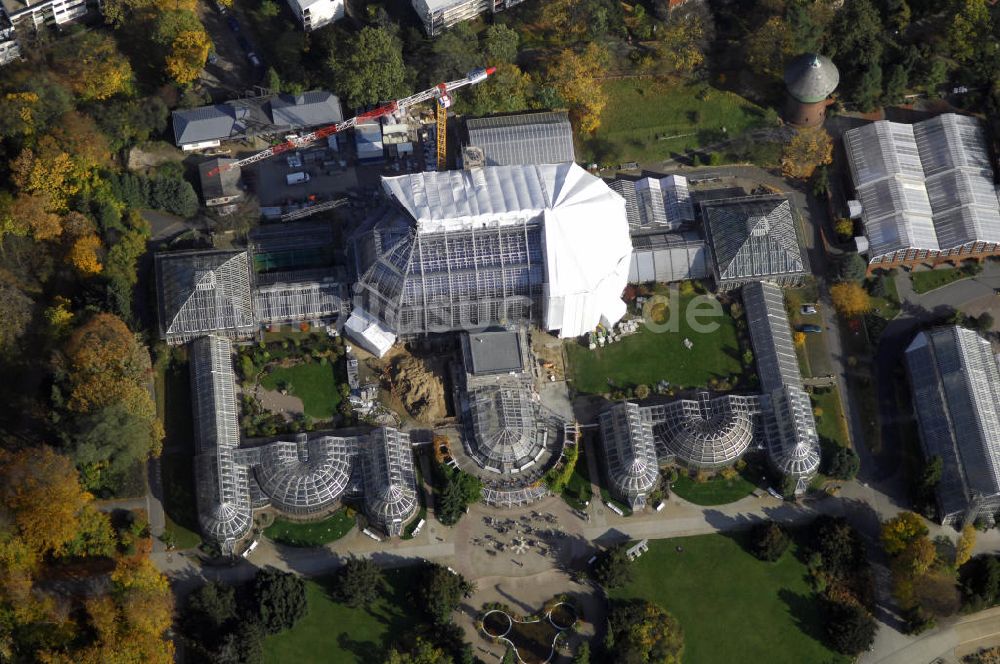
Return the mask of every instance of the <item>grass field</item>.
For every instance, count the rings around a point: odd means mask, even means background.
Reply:
[[[162,419],[166,436],[163,453],[160,459],[161,482],[163,489],[163,506],[165,514],[165,528],[176,547],[180,549],[194,548],[201,543],[195,502],[193,460],[194,453],[189,374],[187,362],[172,362],[161,372],[157,372],[155,380],[158,414]]]
[[[338,387],[335,368],[331,364],[323,365],[317,362],[311,362],[288,367],[277,367],[261,376],[260,384],[267,389],[274,390],[283,382],[291,385],[289,392],[302,399],[305,414],[318,420],[326,421],[334,417],[341,399]]]
[[[718,476],[712,478],[706,482],[698,483],[682,472],[676,481],[671,486],[672,492],[681,498],[695,504],[704,506],[721,505],[734,502],[752,493],[756,486],[741,475],[728,479]]]
[[[843,447],[850,447],[849,436],[838,391],[835,388],[824,394],[812,394],[811,396],[814,408],[822,408],[822,415],[816,418],[818,435],[828,439]]]
[[[326,664],[334,662],[338,664],[365,664],[383,660],[382,655],[395,639],[412,628],[419,613],[413,610],[409,596],[414,576],[410,570],[401,569],[384,572],[389,586],[383,597],[369,609],[352,609],[336,602],[329,595],[329,579],[306,581],[308,613],[293,629],[266,639],[263,660],[266,664],[284,664],[289,661],[298,664]]]
[[[655,332],[642,325],[637,333],[603,348],[591,350],[575,341],[568,342],[567,351],[574,386],[578,392],[599,394],[610,392],[609,379],[619,388],[644,384],[651,387],[661,380],[667,380],[677,388],[704,387],[711,378],[723,379],[743,372],[734,321],[727,314],[717,318],[718,327],[713,333],[698,333],[691,329],[684,313],[693,296],[679,298],[678,331]],[[690,351],[683,344],[685,337],[694,342]]]
[[[273,541],[292,546],[301,547],[317,547],[339,539],[346,535],[356,524],[355,518],[347,515],[346,510],[342,508],[329,517],[321,521],[309,523],[300,523],[278,518],[272,525],[265,529],[264,535]]]
[[[714,89],[705,84],[681,85],[645,79],[629,79],[604,82],[604,88],[610,100],[602,114],[601,125],[594,136],[583,141],[580,159],[602,163],[629,161],[645,162],[662,160],[688,149],[714,144],[764,123],[766,117],[764,109],[735,94]]]
[[[724,662],[766,662],[770,664],[845,664],[850,660],[827,649],[820,640],[823,628],[823,619],[813,591],[808,584],[806,566],[794,557],[794,546],[776,563],[763,562],[745,552],[738,542],[727,535],[713,535],[649,541],[649,550],[634,564],[634,580],[623,588],[611,591],[611,598],[644,598],[660,604],[677,618],[684,632],[684,664],[718,664]]]
[[[914,292],[921,294],[926,293],[954,282],[968,277],[969,275],[959,269],[953,268],[938,269],[913,272],[910,275],[912,285]]]

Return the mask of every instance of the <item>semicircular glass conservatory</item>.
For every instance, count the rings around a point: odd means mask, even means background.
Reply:
[[[288,513],[299,515],[317,513],[329,507],[343,494],[350,480],[350,450],[344,439],[327,436],[306,441],[271,443],[263,449],[260,456],[260,465],[256,467],[256,476],[263,492],[268,495],[273,506]]]
[[[486,470],[506,474],[523,470],[531,466],[544,451],[544,430],[539,427],[529,395],[525,390],[511,387],[477,389],[470,397],[469,405],[472,434],[467,444],[470,455]]]
[[[677,461],[689,467],[701,469],[719,468],[733,464],[745,453],[753,440],[754,430],[754,414],[758,411],[755,398],[730,395],[709,399],[707,394],[702,394],[698,400],[684,399],[671,403],[666,407],[665,420],[654,428],[657,437]]]

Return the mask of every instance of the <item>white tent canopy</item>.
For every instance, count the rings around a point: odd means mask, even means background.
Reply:
[[[558,164],[497,166],[461,171],[427,172],[383,179],[383,188],[414,218],[419,234],[518,224],[541,218],[544,226],[545,290],[544,319],[546,328],[566,337],[582,335],[599,325],[617,322],[627,310],[620,296],[626,286],[632,251],[624,199],[609,188],[605,182],[573,163]]]

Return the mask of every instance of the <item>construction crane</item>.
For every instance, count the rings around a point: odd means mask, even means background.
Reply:
[[[449,93],[464,86],[477,84],[485,80],[496,71],[494,67],[472,69],[464,78],[449,82],[439,84],[431,88],[402,99],[392,101],[379,107],[338,123],[326,126],[309,133],[298,136],[288,136],[286,141],[245,158],[212,169],[207,175],[211,177],[219,173],[258,162],[288,151],[303,148],[327,137],[344,131],[366,121],[375,119],[403,111],[412,106],[433,99],[438,100],[438,152],[437,156],[439,168],[443,168],[444,140],[444,132],[439,130],[447,120],[441,120],[451,102]]]

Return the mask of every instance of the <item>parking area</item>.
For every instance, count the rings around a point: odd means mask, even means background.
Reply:
[[[397,175],[425,170],[426,154],[433,152],[424,148],[420,141],[414,141],[412,153],[389,158],[379,162],[365,164],[359,163],[352,133],[341,135],[334,148],[330,142],[322,142],[309,148],[267,159],[246,169],[245,176],[255,191],[262,208],[293,208],[307,202],[320,202],[351,194],[363,201],[373,200],[379,197],[381,177]]]
[[[200,2],[197,6],[197,13],[213,43],[212,54],[201,75],[201,83],[215,102],[222,102],[243,94],[254,82],[253,70],[249,63],[246,53],[239,43],[237,35],[227,23],[227,16],[223,16],[213,4]]]

